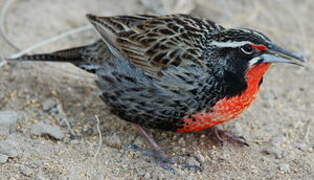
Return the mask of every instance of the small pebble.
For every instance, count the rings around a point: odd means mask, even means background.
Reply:
[[[99,174],[95,174],[97,175],[93,175],[91,179],[92,180],[104,180],[103,175]]]
[[[187,160],[187,164],[191,166],[199,166],[200,168],[201,163],[200,165],[200,161],[199,163],[195,158],[190,157],[192,158],[190,158]]]
[[[0,154],[0,164],[2,164],[6,163],[9,157],[6,155]]]
[[[146,172],[144,176],[144,179],[151,179],[151,174],[148,172]]]
[[[240,133],[244,132],[243,127],[242,128],[241,123],[237,122],[234,123],[234,127],[232,131],[232,132],[236,134],[242,134]]]
[[[75,145],[80,143],[80,141],[76,139],[73,140],[72,141],[71,139],[70,144]]]
[[[21,174],[22,174],[29,177],[30,176],[33,174],[33,170],[30,168],[26,167],[22,167],[20,170]]]
[[[186,144],[185,139],[181,137],[178,141],[178,142],[181,146],[185,146]]]
[[[9,135],[16,130],[16,126],[19,116],[19,114],[17,112],[13,111],[0,111],[0,136],[7,136]]]
[[[283,173],[288,173],[290,171],[290,167],[289,164],[283,163],[284,164],[280,164],[278,167],[279,170],[285,172]]]
[[[201,162],[205,162],[205,158],[200,152],[198,156],[198,157]]]
[[[137,174],[140,176],[144,176],[146,174],[146,170],[142,168],[138,168],[137,170]]]
[[[64,111],[61,103],[58,99],[54,98],[52,98],[45,100],[42,104],[43,110],[50,113],[52,115],[60,121],[60,126],[67,125],[68,121],[67,117]]]
[[[53,98],[50,98],[46,100],[42,103],[43,110],[45,111],[49,111],[57,106],[58,102],[57,100]]]
[[[286,141],[286,137],[282,136],[275,136],[277,137],[273,137],[271,140],[272,145],[275,146],[279,147],[281,145]]]
[[[41,171],[36,175],[35,180],[48,180],[48,178],[44,175],[42,171]]]
[[[303,143],[300,143],[296,145],[297,148],[302,151],[305,152],[308,148],[307,144]]]
[[[20,153],[20,147],[19,147],[17,142],[13,140],[8,139],[6,140],[0,141],[0,154],[5,155],[7,155],[9,157],[17,157]]]
[[[277,147],[266,147],[266,148],[262,150],[262,152],[268,155],[274,155],[276,159],[280,159],[283,158],[283,150]]]
[[[55,139],[60,140],[64,138],[64,134],[60,127],[47,124],[43,123],[44,122],[40,122],[31,126],[31,133],[34,135],[42,136],[47,135]]]
[[[121,137],[116,134],[111,135],[113,136],[109,136],[105,137],[104,141],[105,141],[107,145],[111,147],[120,149],[122,145],[122,143],[120,138]]]
[[[55,98],[51,98],[49,99],[48,99],[42,103],[43,110],[48,112],[52,114],[57,116],[57,117],[61,119],[66,117],[66,113],[65,115],[61,102],[57,99]]]

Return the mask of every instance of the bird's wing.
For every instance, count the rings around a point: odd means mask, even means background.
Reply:
[[[190,15],[177,15],[153,16],[142,15],[136,16],[99,17],[92,15],[87,15],[89,21],[93,24],[95,28],[114,55],[126,57],[130,62],[132,64],[143,69],[146,73],[155,77],[162,76],[164,71],[173,66],[183,66],[193,64],[198,65],[202,65],[203,63],[202,59],[204,44],[208,35],[222,30],[224,28],[206,19],[193,18]]]

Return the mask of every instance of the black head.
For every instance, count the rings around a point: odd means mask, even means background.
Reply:
[[[208,60],[214,67],[218,68],[221,74],[226,82],[235,93],[241,89],[245,89],[246,83],[246,73],[250,68],[255,67],[261,64],[266,63],[288,63],[292,64],[303,65],[303,60],[302,58],[292,54],[276,45],[265,35],[257,31],[249,29],[227,29],[213,36],[207,44],[208,50],[206,56]],[[233,92],[230,92],[231,96]]]
[[[229,29],[216,34],[211,39],[207,44],[209,49],[209,57],[212,57],[213,59],[217,59],[218,63],[224,65],[228,70],[235,71],[239,70],[244,71],[256,65],[264,63],[288,63],[292,64],[303,65],[304,60],[302,58],[292,54],[276,45],[265,35],[257,31],[245,28],[240,29]]]

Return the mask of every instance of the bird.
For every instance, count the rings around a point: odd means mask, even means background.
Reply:
[[[163,159],[168,158],[157,144],[144,128],[156,129],[181,133],[195,132],[205,130],[214,129],[218,137],[225,136],[239,141],[237,137],[216,129],[216,125],[224,123],[237,118],[243,111],[249,107],[256,98],[265,74],[273,63],[285,63],[304,66],[304,59],[286,50],[272,42],[270,38],[258,31],[248,28],[226,28],[206,18],[200,18],[185,14],[155,15],[138,15],[98,16],[91,14],[86,14],[87,19],[101,38],[90,44],[48,53],[29,55],[8,59],[16,61],[38,61],[67,62],[89,72],[97,75],[96,83],[101,92],[100,97],[113,114],[126,121],[133,123],[146,138],[152,148],[158,152]]]

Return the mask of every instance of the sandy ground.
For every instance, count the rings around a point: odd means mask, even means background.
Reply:
[[[256,102],[237,120],[224,124],[221,128],[232,131],[246,138],[251,147],[239,147],[233,144],[217,145],[205,136],[200,134],[183,134],[155,131],[151,131],[162,148],[174,156],[189,153],[197,157],[198,161],[194,157],[186,158],[188,163],[202,165],[203,171],[197,173],[177,168],[175,174],[161,168],[149,157],[144,156],[140,153],[128,148],[132,143],[146,148],[145,142],[129,123],[122,121],[108,113],[105,106],[98,97],[98,93],[93,81],[94,77],[68,64],[36,63],[9,63],[0,68],[0,180],[41,179],[90,179],[94,180],[109,179],[314,179],[314,110],[314,79],[312,58],[314,33],[313,12],[314,4],[313,0],[269,0],[257,1],[243,0],[239,1],[225,0],[221,1],[207,0],[184,1],[148,0],[126,0],[122,1],[102,0],[77,0],[73,1],[55,0],[16,0],[8,10],[5,26],[9,38],[19,47],[23,49],[68,30],[88,24],[84,15],[90,13],[101,15],[183,12],[209,18],[222,24],[227,27],[252,27],[266,33],[277,43],[293,51],[308,56],[309,61],[306,68],[287,65],[274,65],[265,78],[262,90]],[[51,51],[93,41],[96,37],[92,30],[65,38],[36,50],[35,52]],[[6,56],[16,53],[6,42],[0,41],[0,52]],[[1,0],[0,7],[2,7],[5,0]]]

